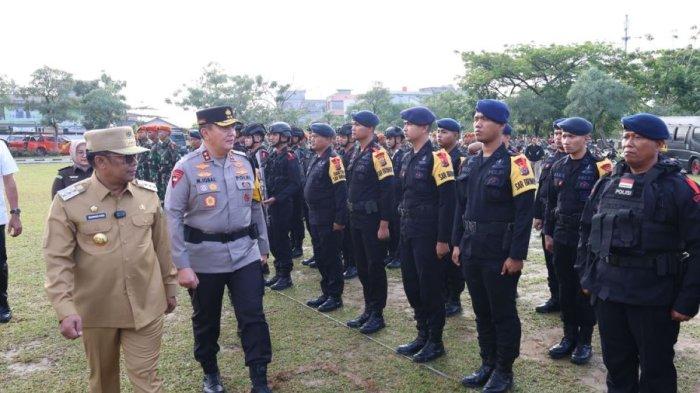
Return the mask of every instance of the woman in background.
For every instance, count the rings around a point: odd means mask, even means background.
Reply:
[[[82,139],[71,141],[69,149],[71,160],[73,161],[73,165],[59,169],[53,184],[51,193],[52,199],[57,192],[75,183],[91,176],[93,170],[87,160],[86,153],[86,141]]]

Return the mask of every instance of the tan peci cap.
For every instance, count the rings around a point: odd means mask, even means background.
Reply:
[[[134,155],[148,151],[148,149],[137,145],[133,130],[129,127],[117,127],[113,128],[92,130],[85,132],[84,137],[86,141],[86,149],[90,152],[100,152],[107,151],[124,155]]]

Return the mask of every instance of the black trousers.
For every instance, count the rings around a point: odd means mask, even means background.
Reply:
[[[427,330],[429,340],[433,342],[441,342],[443,330],[445,324],[444,289],[446,262],[444,258],[438,259],[436,253],[436,236],[426,236],[424,237],[401,237],[400,247],[401,251],[401,267],[403,286],[410,305],[414,310],[414,317],[417,322],[418,330]]]
[[[350,224],[348,223],[343,231],[340,249],[341,249],[343,257],[343,267],[345,271],[350,267],[355,267],[355,261],[353,248],[353,244]]]
[[[590,299],[584,295],[581,289],[579,277],[574,268],[577,255],[577,247],[567,245],[556,240],[554,244],[553,263],[555,267],[559,285],[559,292],[560,296],[559,300],[561,309],[561,318],[565,325],[587,328],[593,327],[596,323],[595,314],[590,303]]]
[[[293,266],[291,247],[291,241],[289,236],[292,219],[293,202],[289,200],[281,203],[277,202],[271,205],[268,211],[270,222],[268,229],[268,234],[271,252],[275,258],[274,263],[276,274],[282,276],[289,276]]]
[[[8,297],[7,291],[8,291],[9,270],[8,269],[6,249],[6,244],[5,225],[0,225],[0,308],[9,308]]]
[[[400,256],[401,252],[399,248],[400,236],[400,218],[398,214],[390,220],[389,223],[390,238],[388,244],[388,257],[391,259],[400,259],[401,255]]]
[[[520,274],[514,275],[501,275],[502,266],[505,260],[462,260],[466,283],[471,299],[476,319],[480,355],[483,363],[493,366],[504,372],[512,372],[512,364],[519,355],[521,332],[521,325],[516,306],[516,292]]]
[[[610,393],[637,392],[656,393],[677,391],[677,375],[674,363],[674,346],[678,338],[680,323],[672,320],[670,316],[670,306],[640,306],[601,300],[597,299],[595,309],[599,325],[604,364],[608,371],[606,384]]]
[[[448,255],[444,258],[446,267],[444,284],[445,292],[445,300],[451,302],[460,302],[461,295],[465,288],[465,282],[462,269],[461,267],[454,264],[451,259],[453,248],[450,247]]]
[[[332,223],[327,225],[312,225],[310,232],[315,260],[317,266],[321,275],[321,290],[324,295],[339,298],[342,296],[344,285],[343,274],[343,268],[338,251],[340,241],[342,236],[342,232],[332,230]]]
[[[218,340],[220,333],[220,321],[224,288],[228,287],[229,297],[235,313],[244,353],[246,365],[257,363],[270,363],[272,354],[269,330],[263,310],[264,281],[260,262],[256,261],[235,272],[229,273],[197,273],[199,284],[197,288],[189,291],[193,309],[194,357],[201,365],[205,373],[214,373],[219,371],[216,357],[219,350]]]
[[[303,194],[303,190],[293,197],[293,208],[291,220],[291,244],[293,248],[301,248],[305,236],[304,221],[304,208],[305,204]]]
[[[553,254],[545,249],[545,237],[544,232],[541,232],[541,237],[542,247],[544,254],[546,264],[547,272],[547,280],[550,293],[550,298],[558,302],[559,300],[559,285],[558,280],[556,275],[556,271],[553,262]]]
[[[386,305],[387,295],[387,276],[383,260],[386,255],[386,243],[379,240],[377,236],[379,225],[379,216],[365,215],[358,220],[352,219],[352,224],[351,231],[355,261],[358,272],[358,276],[362,285],[366,311],[382,313]]]

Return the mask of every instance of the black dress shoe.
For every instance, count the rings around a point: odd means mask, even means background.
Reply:
[[[570,338],[565,336],[560,343],[554,346],[549,349],[549,354],[550,358],[555,359],[561,359],[565,357],[570,355],[573,351],[576,345],[574,340]]]
[[[473,373],[469,375],[462,378],[461,383],[464,386],[470,388],[476,388],[484,386],[486,384],[494,370],[493,366],[483,364],[480,368]]]
[[[315,261],[313,261],[309,263],[308,267],[311,268],[316,269],[318,268],[317,266],[317,262]]]
[[[357,270],[355,266],[351,266],[347,268],[343,274],[343,278],[346,280],[349,280],[354,278],[358,276]]]
[[[389,263],[385,265],[386,268],[393,269],[397,269],[401,267],[401,261],[398,259],[392,259]]]
[[[590,360],[592,356],[592,346],[589,344],[578,344],[571,355],[570,362],[577,365],[582,365],[587,364]]]
[[[382,314],[372,313],[369,318],[362,326],[359,330],[361,334],[371,334],[376,332],[382,329],[386,326]]]
[[[445,351],[444,346],[442,342],[436,342],[428,341],[419,352],[413,355],[412,360],[417,363],[425,363],[436,359],[444,355],[445,355]]]
[[[225,392],[225,390],[221,383],[219,373],[213,373],[211,374],[205,374],[203,381],[203,386],[202,393],[220,393]]]
[[[499,393],[506,392],[512,388],[513,384],[513,373],[506,373],[495,369],[481,393]]]
[[[458,301],[448,301],[445,305],[445,317],[449,317],[460,314],[462,311],[462,306],[460,302]]]
[[[276,274],[274,276],[269,279],[265,281],[265,286],[269,287],[275,284],[280,278],[281,277]]]
[[[342,299],[331,296],[322,304],[318,307],[318,311],[323,312],[328,312],[333,311],[343,306]]]
[[[295,259],[303,256],[303,249],[300,247],[295,247],[291,249],[292,257],[292,258],[296,258]]]
[[[266,385],[264,386],[260,386],[254,387],[251,389],[251,393],[272,393],[272,390]]]
[[[312,256],[307,259],[306,259],[302,261],[302,265],[306,266],[310,266],[308,265],[315,260],[315,256],[313,254]]]
[[[362,314],[355,318],[347,322],[346,325],[351,328],[359,328],[364,325],[364,324],[370,317],[370,313],[369,313],[365,310]]]
[[[291,277],[280,277],[274,284],[270,286],[270,289],[277,291],[283,290],[291,287],[293,284]]]
[[[412,341],[406,344],[400,346],[396,348],[396,353],[406,356],[413,356],[422,349],[425,345],[427,341],[427,334],[423,333],[419,333],[417,337]]]
[[[306,302],[306,305],[310,307],[317,308],[325,302],[328,298],[326,295],[320,295],[318,298],[310,300]]]
[[[544,303],[537,306],[536,305],[535,311],[538,313],[544,314],[556,312],[560,311],[560,307],[558,302],[557,301],[550,298]]]

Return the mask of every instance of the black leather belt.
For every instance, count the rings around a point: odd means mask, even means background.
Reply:
[[[501,222],[479,222],[464,220],[464,228],[471,233],[477,232],[477,230],[489,232],[492,231],[505,231],[512,227],[513,223]]]
[[[223,243],[232,242],[248,235],[252,239],[257,239],[259,235],[256,224],[251,224],[251,225],[239,231],[228,233],[216,233],[212,234],[203,232],[199,229],[185,225],[184,228],[184,238],[187,243],[199,244],[204,241],[217,242]]]

